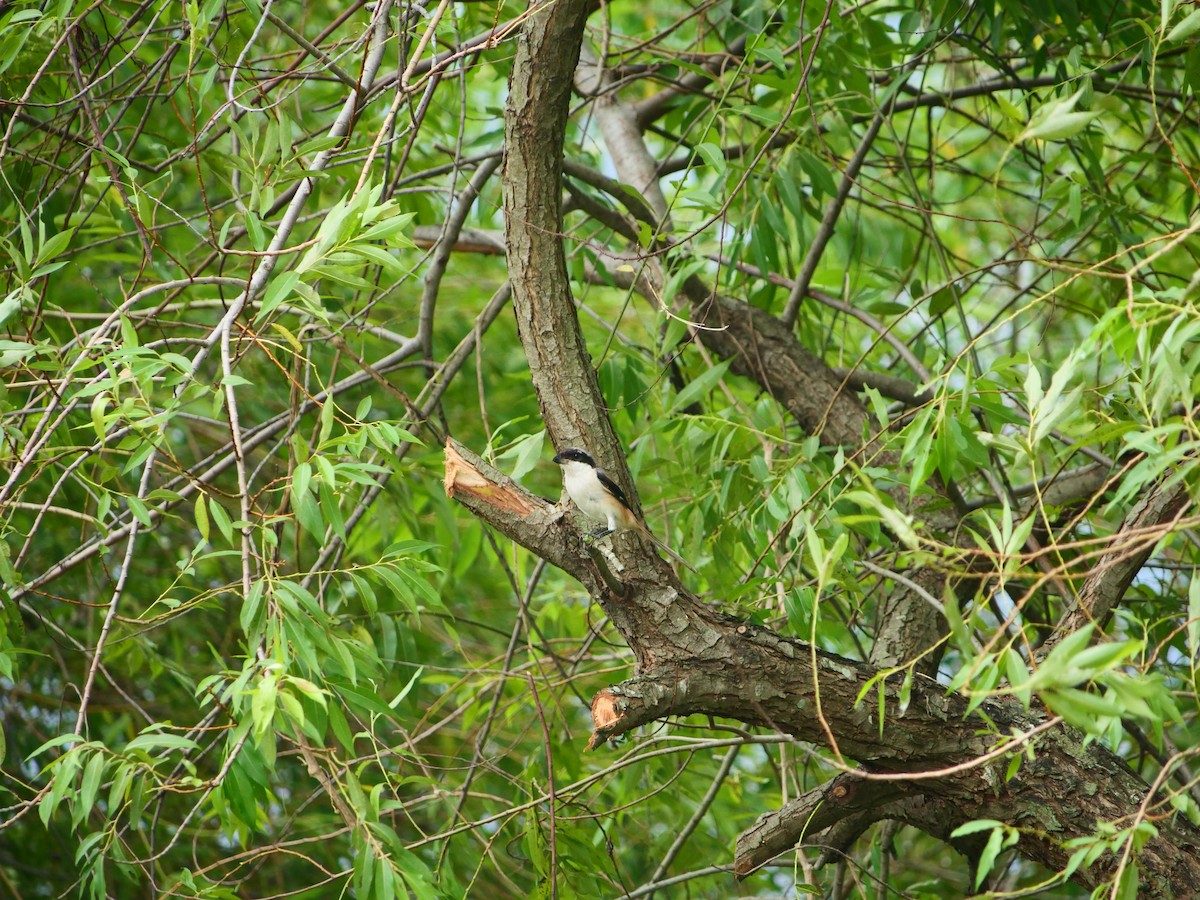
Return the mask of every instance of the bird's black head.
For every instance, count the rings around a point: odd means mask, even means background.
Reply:
[[[578,462],[594,468],[597,466],[592,456],[582,449],[576,448],[567,448],[559,453],[553,458],[553,462],[560,465],[566,462]]]

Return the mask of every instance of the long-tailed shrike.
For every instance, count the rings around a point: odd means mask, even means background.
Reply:
[[[597,536],[602,536],[618,530],[636,529],[676,561],[695,572],[695,568],[651,533],[632,510],[622,489],[603,469],[599,468],[591,455],[580,448],[567,448],[556,455],[552,460],[561,466],[565,490],[580,511],[588,518],[606,523],[606,528]]]

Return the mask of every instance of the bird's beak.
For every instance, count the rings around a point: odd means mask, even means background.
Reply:
[[[556,454],[553,458],[553,463],[561,465],[562,461],[560,454]]]

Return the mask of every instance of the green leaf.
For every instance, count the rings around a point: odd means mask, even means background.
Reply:
[[[798,587],[787,593],[784,598],[785,609],[790,627],[795,634],[806,636],[810,633],[815,592],[809,587]]]
[[[21,309],[22,299],[25,295],[25,290],[19,289],[10,293],[2,300],[0,300],[0,326],[3,326]]]
[[[300,700],[286,689],[278,692],[279,705],[285,720],[291,722],[297,730],[307,730],[308,723]]]
[[[683,388],[676,396],[669,406],[668,414],[673,414],[697,401],[715,387],[725,374],[731,364],[732,360],[726,360],[706,369]]]
[[[347,537],[344,519],[338,499],[334,494],[329,480],[322,480],[319,484],[319,492],[320,506],[334,534],[344,542]]]
[[[67,733],[54,736],[40,745],[25,757],[26,762],[33,760],[48,750],[63,746],[69,743],[83,743],[83,738],[77,734],[73,733]]]
[[[405,232],[415,216],[411,214],[400,214],[388,217],[373,225],[359,236],[359,240],[368,242],[382,240],[386,242],[391,246],[399,248],[416,246]]]
[[[782,51],[779,48],[764,44],[754,48],[753,53],[754,60],[761,59],[767,60],[780,74],[787,74],[788,70]]]
[[[55,258],[66,250],[74,233],[74,229],[67,229],[58,232],[47,239],[39,249],[38,262],[42,263]]]
[[[857,504],[864,509],[875,513],[883,524],[903,543],[911,549],[919,549],[919,541],[911,516],[896,509],[890,500],[865,490],[853,490],[845,493],[843,499]]]
[[[233,530],[232,521],[221,504],[215,497],[209,497],[209,509],[212,519],[216,524],[219,531],[227,542],[232,543],[233,535]]]
[[[152,528],[153,524],[148,507],[139,497],[129,495],[126,499],[127,506],[135,518],[146,528]]]
[[[278,692],[278,679],[274,674],[268,673],[259,679],[258,686],[252,691],[251,710],[255,736],[261,746],[265,743],[273,728]]]
[[[355,842],[359,844],[354,855],[353,872],[352,882],[355,896],[364,900],[373,897],[373,888],[376,869],[373,855],[364,842]]]
[[[1003,838],[1004,833],[1002,828],[996,828],[990,834],[976,864],[975,888],[978,889],[983,881],[993,868],[996,858],[1002,850]]]
[[[1162,717],[1150,705],[1143,697],[1133,680],[1122,675],[1118,675],[1104,680],[1107,688],[1105,699],[1115,704],[1120,709],[1122,718],[1134,718],[1152,722],[1161,722]]]
[[[1090,734],[1096,735],[1103,732],[1105,724],[1102,720],[1118,718],[1122,712],[1119,705],[1112,700],[1098,696],[1076,688],[1064,687],[1041,691],[1039,695],[1051,711],[1061,716],[1070,724]]]
[[[77,752],[69,752],[57,760],[51,783],[51,789],[44,796],[39,806],[39,815],[44,825],[48,827],[50,819],[64,799],[69,795],[74,798],[75,792],[73,787],[75,777],[79,770],[81,763],[81,754]]]
[[[738,113],[761,125],[772,128],[778,125],[783,119],[778,109],[751,104],[740,107]]]
[[[1107,670],[1143,649],[1144,642],[1140,640],[1119,641],[1099,643],[1077,652],[1069,659],[1074,668],[1097,672]]]
[[[252,583],[248,592],[243,600],[242,606],[239,615],[239,622],[244,633],[249,636],[257,631],[255,627],[265,594],[265,581],[259,580]]]
[[[992,101],[996,103],[1002,114],[1008,119],[1015,122],[1024,122],[1025,118],[1021,110],[998,92],[991,95]]]
[[[1129,860],[1122,871],[1116,890],[1113,895],[1113,900],[1138,900],[1139,894],[1139,871],[1135,861]]]
[[[330,727],[339,743],[348,754],[355,754],[354,739],[344,714],[339,706],[335,704],[328,708]]]
[[[285,272],[271,279],[264,294],[256,320],[263,320],[289,297],[295,289],[300,279],[299,273],[293,270]]]
[[[183,736],[165,732],[147,730],[130,741],[125,745],[125,752],[160,750],[194,750],[199,746],[192,740]]]
[[[930,316],[937,318],[954,307],[958,297],[952,287],[942,286],[930,294],[928,307]]]
[[[1027,664],[1016,649],[1010,647],[1004,652],[1005,675],[1016,696],[1020,699],[1028,709],[1031,697],[1030,692],[1027,688],[1030,678]]]
[[[372,691],[364,691],[341,683],[336,689],[336,693],[344,699],[351,705],[368,714],[373,713],[382,715],[391,721],[396,718],[395,711]]]
[[[37,345],[26,342],[0,339],[0,368],[14,366],[34,354],[39,352],[42,348]]]
[[[116,767],[107,798],[108,815],[113,816],[121,809],[129,790],[134,774],[134,765],[124,761]]]
[[[401,688],[399,694],[392,698],[388,706],[394,709],[399,706],[404,699],[414,687],[418,681],[425,672],[425,666],[418,666],[413,674],[413,677],[408,679],[408,683]]]
[[[1062,683],[1063,675],[1072,669],[1072,661],[1077,654],[1087,647],[1094,629],[1093,623],[1088,623],[1060,641],[1038,667],[1030,680],[1030,686],[1038,690],[1044,685],[1056,685]],[[1076,684],[1084,678],[1080,675],[1072,684]]]
[[[332,399],[327,399],[321,404],[320,411],[320,431],[318,439],[318,446],[323,446],[328,442],[332,431],[335,418],[336,406]]]
[[[701,157],[706,165],[714,169],[718,175],[723,175],[727,165],[724,155],[719,147],[711,143],[703,142],[695,145],[694,150],[697,155]]]
[[[197,494],[193,507],[195,523],[202,542],[208,543],[209,537],[209,519],[205,494],[202,491]]]
[[[1200,659],[1200,578],[1193,577],[1189,581],[1187,618],[1187,644],[1192,661]]]
[[[1170,43],[1185,40],[1200,30],[1200,9],[1195,9],[1172,28],[1165,38],[1165,42]]]
[[[396,279],[402,278],[406,273],[406,269],[397,257],[390,252],[376,245],[367,243],[356,243],[348,247],[349,251],[362,257],[368,261],[379,266],[383,272]]]
[[[90,411],[91,421],[98,440],[103,441],[107,430],[107,425],[105,419],[105,414],[110,398],[106,392],[100,392],[94,397],[90,405]]]
[[[1031,117],[1027,126],[1017,138],[1017,143],[1032,140],[1061,140],[1078,134],[1092,121],[1100,115],[1099,111],[1077,112],[1073,110],[1086,89],[1082,88],[1069,97],[1049,102],[1040,107]]]
[[[319,540],[324,539],[325,523],[317,498],[310,492],[297,496],[296,517],[304,531]]]
[[[521,478],[535,468],[541,461],[546,433],[544,429],[532,434],[523,436],[514,441],[506,451],[498,456],[496,460],[515,460],[511,472],[511,477],[516,480]]]
[[[288,682],[306,696],[320,704],[322,706],[326,706],[327,701],[326,692],[308,680],[297,676],[288,676]]]
[[[812,154],[801,150],[797,155],[797,160],[804,171],[809,177],[812,186],[819,196],[832,197],[837,196],[838,186],[829,169],[824,163]]]
[[[73,813],[73,822],[77,826],[90,814],[95,802],[104,774],[107,762],[107,756],[101,751],[92,752],[83,771],[78,797]]]
[[[1025,756],[1020,753],[1013,753],[1010,758],[1006,768],[1005,781],[1011,781],[1020,772]]]

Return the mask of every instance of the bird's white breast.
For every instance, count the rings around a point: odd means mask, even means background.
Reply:
[[[570,498],[585,516],[603,522],[609,520],[609,508],[614,502],[603,488],[595,474],[595,470],[583,463],[568,460],[562,467],[564,486]]]

